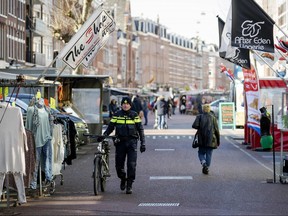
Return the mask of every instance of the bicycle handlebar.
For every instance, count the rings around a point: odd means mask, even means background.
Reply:
[[[98,139],[98,138],[102,138],[103,140],[106,139],[112,139],[114,143],[120,142],[119,141],[118,136],[114,135],[109,136],[99,135],[91,134],[87,134],[83,133],[83,136],[85,136]]]

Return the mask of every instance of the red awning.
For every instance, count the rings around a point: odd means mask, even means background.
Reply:
[[[259,83],[261,89],[264,88],[286,88],[286,84],[284,80],[280,79],[261,79],[260,78]]]

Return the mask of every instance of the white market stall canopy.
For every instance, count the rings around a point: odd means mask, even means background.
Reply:
[[[12,87],[17,86],[26,87],[47,86],[60,85],[60,83],[59,82],[55,82],[41,78],[38,82],[37,80],[37,76],[29,75],[25,75],[21,73],[9,73],[11,72],[0,71],[0,86],[5,87]]]

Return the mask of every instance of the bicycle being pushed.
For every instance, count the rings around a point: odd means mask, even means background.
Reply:
[[[120,141],[119,140],[116,136],[107,136],[88,134],[84,134],[84,136],[88,136],[91,138],[95,138],[97,141],[97,148],[95,154],[93,163],[94,165],[92,177],[93,179],[94,194],[97,195],[101,192],[105,192],[106,186],[106,182],[107,178],[111,176],[110,174],[109,167],[109,159],[110,147],[109,140],[107,139],[112,139],[112,140],[114,144]]]

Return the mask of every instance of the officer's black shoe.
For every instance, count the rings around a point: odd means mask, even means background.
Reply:
[[[126,194],[132,194],[132,182],[127,181],[129,182],[127,182]]]
[[[125,190],[126,186],[126,179],[121,179],[120,185],[120,189],[123,190]]]
[[[122,191],[125,190],[126,186],[126,179],[121,179],[120,186],[120,188]]]
[[[127,185],[126,194],[132,194],[132,187],[128,187]]]

